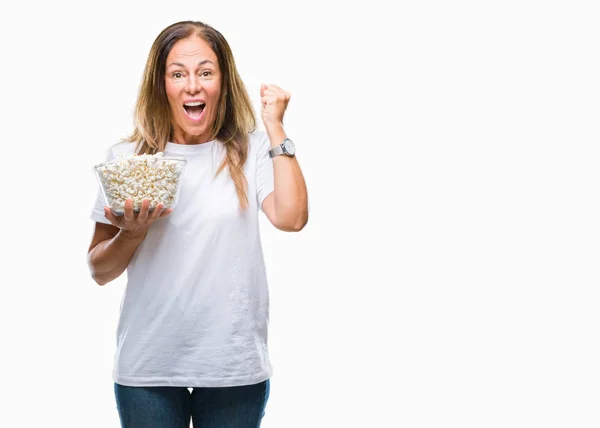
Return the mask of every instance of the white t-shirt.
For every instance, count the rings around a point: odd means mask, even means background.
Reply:
[[[122,300],[113,373],[114,382],[128,386],[224,387],[260,383],[272,375],[267,346],[269,307],[268,285],[260,238],[258,217],[264,198],[274,190],[273,161],[267,156],[270,145],[266,133],[258,131],[250,134],[248,156],[244,169],[248,185],[249,209],[240,211],[237,194],[227,167],[213,180],[225,152],[222,142],[214,141],[196,145],[167,144],[165,156],[185,157],[188,162],[182,173],[180,192],[177,205],[168,217],[159,219],[151,226],[146,237],[136,251],[127,269],[127,283]],[[105,202],[100,192],[91,216],[94,221],[111,224],[104,216]],[[134,153],[135,143],[123,143],[112,147],[109,157],[117,157],[119,153]]]

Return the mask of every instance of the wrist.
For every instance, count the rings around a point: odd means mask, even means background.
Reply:
[[[119,233],[120,236],[125,239],[129,241],[140,241],[140,242],[145,239],[147,232],[147,231],[140,232],[138,231],[132,231],[121,229]]]
[[[266,127],[266,132],[269,138],[270,142],[272,148],[277,146],[281,144],[286,137],[286,134],[281,123],[276,125],[270,125]]]

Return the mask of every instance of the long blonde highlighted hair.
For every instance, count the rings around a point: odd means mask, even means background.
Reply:
[[[149,53],[135,107],[134,120],[134,132],[124,141],[137,143],[136,154],[153,154],[165,150],[166,145],[173,137],[173,128],[168,100],[165,87],[166,60],[175,43],[180,40],[195,35],[207,42],[217,57],[221,74],[221,95],[215,121],[211,131],[212,138],[220,141],[225,147],[226,155],[215,176],[227,166],[235,186],[241,209],[248,208],[247,183],[243,170],[248,154],[248,133],[256,130],[256,120],[248,93],[237,71],[232,51],[228,43],[221,33],[205,23],[194,21],[183,21],[171,25],[164,29],[155,40]]]

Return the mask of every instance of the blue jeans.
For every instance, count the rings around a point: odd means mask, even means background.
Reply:
[[[189,428],[191,418],[194,428],[258,428],[262,419],[270,391],[269,379],[258,384],[234,387],[193,388],[191,393],[186,387],[133,387],[125,386],[115,383],[115,395],[122,428]]]

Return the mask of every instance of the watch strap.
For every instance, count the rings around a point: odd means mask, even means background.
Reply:
[[[269,156],[270,158],[274,158],[276,156],[282,155],[284,152],[283,148],[283,144],[281,144],[269,150]]]

